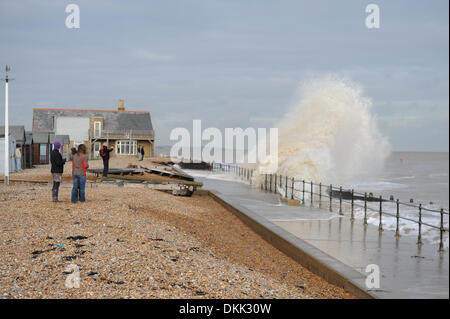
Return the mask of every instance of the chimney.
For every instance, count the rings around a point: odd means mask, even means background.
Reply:
[[[120,98],[119,103],[118,111],[121,112],[125,111],[124,102],[125,101],[121,99]]]

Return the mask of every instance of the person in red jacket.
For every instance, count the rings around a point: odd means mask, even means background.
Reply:
[[[73,157],[72,167],[73,183],[72,193],[71,200],[72,203],[76,203],[78,200],[78,187],[79,189],[79,202],[85,202],[85,192],[86,178],[87,168],[89,167],[88,162],[87,155],[86,157],[87,149],[84,144],[79,144],[77,153]]]

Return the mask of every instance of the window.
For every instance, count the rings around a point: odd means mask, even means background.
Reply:
[[[95,121],[94,124],[94,137],[97,138],[101,136],[101,122],[99,121]]]
[[[94,144],[94,155],[95,157],[99,157],[99,153],[101,146],[101,144],[97,142],[95,143]]]
[[[137,153],[137,143],[136,141],[124,140],[120,140],[122,141],[117,141],[116,146],[116,154],[121,155],[136,155]]]

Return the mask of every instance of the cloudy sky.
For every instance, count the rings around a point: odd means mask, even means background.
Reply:
[[[449,151],[449,21],[447,0],[420,1],[342,1],[208,0],[122,1],[0,0],[0,62],[3,77],[4,64],[11,64],[13,81],[10,86],[10,124],[23,124],[31,130],[32,108],[51,106],[115,108],[122,97],[128,110],[147,110],[151,112],[159,145],[168,145],[171,128],[192,126],[192,119],[202,119],[204,127],[269,127],[285,114],[300,83],[312,77],[333,73],[347,77],[363,86],[365,94],[373,99],[373,111],[378,118],[380,129],[389,139],[395,151]],[[372,2],[380,5],[381,29],[366,29],[365,24],[365,6]],[[81,29],[67,29],[65,7],[71,3],[79,5],[81,13]],[[0,120],[3,125],[4,89],[0,93]]]

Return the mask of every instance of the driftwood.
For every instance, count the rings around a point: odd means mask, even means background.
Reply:
[[[212,165],[208,163],[204,162],[181,162],[177,164],[182,168],[185,169],[207,170],[212,170]]]
[[[178,196],[192,196],[193,193],[196,189],[196,187],[191,185],[191,186],[186,185],[181,183],[177,184],[148,184],[147,187],[157,190],[171,193],[172,194]]]
[[[111,168],[108,170],[108,174],[117,175],[122,175],[120,176],[127,175],[132,175],[139,174],[141,175],[145,172],[141,169],[131,168]],[[96,176],[98,176],[103,173],[103,168],[91,168],[87,169],[88,172],[96,174]]]
[[[162,169],[153,167],[149,168],[144,166],[140,166],[141,169],[146,172],[152,174],[160,175],[161,176],[165,176],[173,178],[180,179],[188,181],[194,181],[193,177],[185,173],[184,172],[173,167],[171,167],[171,170]]]
[[[111,180],[123,180],[128,182],[145,183],[153,184],[172,183],[179,183],[191,186],[199,187],[204,186],[202,182],[191,181],[176,179],[168,179],[168,177],[151,174],[146,174],[142,176],[128,175],[123,176],[108,174],[107,178]]]

